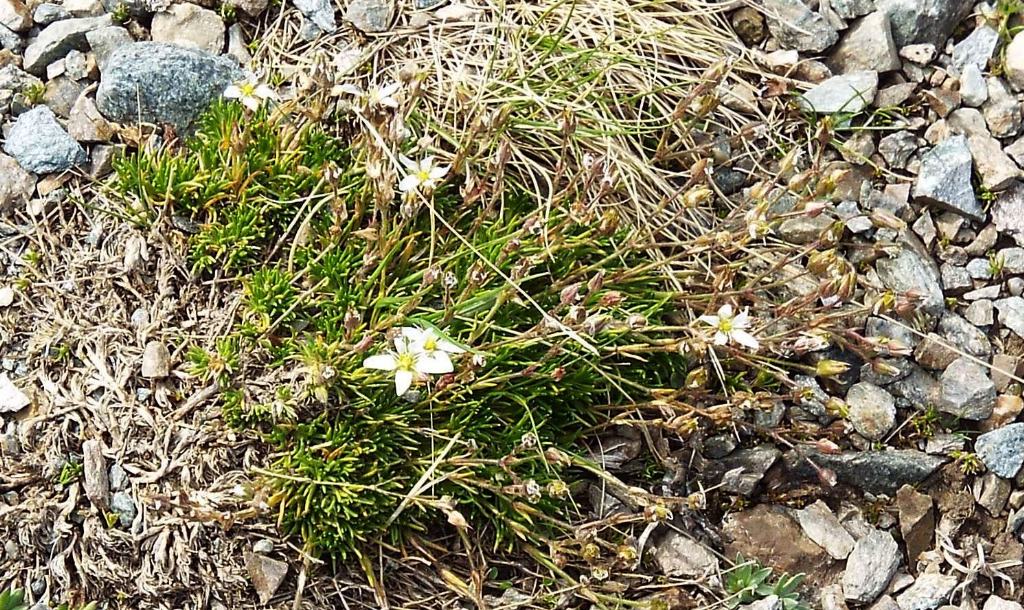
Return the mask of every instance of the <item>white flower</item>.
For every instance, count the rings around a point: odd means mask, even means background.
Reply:
[[[224,97],[230,99],[237,99],[250,110],[255,111],[260,107],[264,100],[272,99],[277,99],[277,94],[268,85],[260,83],[253,77],[249,77],[242,81],[228,86],[223,93]]]
[[[431,358],[421,351],[415,349],[411,342],[404,336],[400,336],[395,339],[395,350],[371,356],[364,360],[363,367],[376,370],[393,371],[395,375],[395,389],[398,396],[406,395],[417,375],[442,374],[453,372],[453,368],[449,359]]]
[[[399,183],[399,190],[404,193],[408,193],[421,189],[428,192],[433,190],[441,179],[449,172],[451,166],[436,166],[434,156],[428,156],[417,162],[401,155],[400,160],[409,172]]]
[[[400,336],[406,340],[412,351],[419,353],[421,357],[434,360],[439,367],[446,367],[450,372],[453,368],[449,354],[457,354],[465,352],[462,348],[447,340],[438,336],[434,330],[429,328],[423,329],[412,327],[402,327]]]
[[[402,85],[397,82],[391,84],[383,87],[374,86],[365,91],[355,84],[347,84],[335,86],[330,92],[334,95],[348,94],[355,97],[368,109],[372,110],[378,107],[384,107],[393,109],[399,106],[398,100],[394,97]]]
[[[714,344],[725,345],[731,341],[753,350],[758,350],[759,342],[745,330],[750,327],[750,317],[746,308],[739,315],[734,315],[732,304],[725,304],[718,310],[717,315],[706,315],[700,316],[699,320],[708,324],[715,329]]]

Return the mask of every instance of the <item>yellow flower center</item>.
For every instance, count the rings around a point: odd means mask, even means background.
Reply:
[[[733,322],[731,318],[721,317],[720,318],[718,327],[720,331],[727,333],[733,329]]]
[[[430,178],[430,174],[429,170],[419,170],[415,176],[422,182],[427,182]]]
[[[423,344],[424,351],[431,352],[437,350],[437,340],[432,337],[426,339]]]
[[[410,353],[402,353],[398,355],[396,368],[397,370],[412,371],[415,363],[415,357]]]
[[[250,97],[255,95],[256,85],[252,83],[247,83],[240,84],[239,89],[243,96]]]

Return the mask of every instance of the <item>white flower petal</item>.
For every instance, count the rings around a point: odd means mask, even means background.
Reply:
[[[401,87],[401,83],[397,82],[393,82],[393,83],[384,87],[379,89],[379,94],[382,98],[386,97],[390,97],[394,95]]]
[[[429,174],[430,178],[434,180],[438,180],[446,176],[450,169],[450,166],[439,166],[431,169]]]
[[[729,336],[723,332],[719,331],[715,333],[713,340],[715,344],[720,345],[726,345],[729,340]]]
[[[255,111],[259,109],[260,105],[260,101],[256,98],[252,96],[245,96],[240,99],[241,103],[251,111]]]
[[[402,370],[398,370],[395,374],[395,384],[396,394],[399,396],[403,396],[410,388],[414,378],[414,374],[412,371]]]
[[[718,315],[720,318],[724,318],[728,319],[733,317],[733,308],[731,304],[725,303],[727,304],[722,305],[718,311]]]
[[[258,97],[262,99],[277,99],[277,94],[272,88],[265,84],[259,84],[255,89],[254,94]]]
[[[403,166],[410,170],[414,171],[418,170],[418,162],[414,161],[408,157],[400,154],[399,159]]]
[[[388,353],[379,354],[366,358],[363,363],[364,368],[389,371],[394,370],[397,366],[397,360],[394,354]]]
[[[416,175],[407,175],[399,182],[399,190],[402,192],[408,192],[415,191],[420,186],[421,182]]]
[[[230,99],[236,99],[242,97],[242,92],[240,87],[234,84],[227,86],[223,93],[223,97]]]
[[[718,327],[720,322],[719,316],[714,315],[703,315],[698,318],[698,320],[704,322],[713,327]]]
[[[464,353],[464,349],[449,341],[440,338],[437,342],[437,347],[438,349],[451,354],[455,354]]]
[[[733,320],[733,328],[744,328],[748,327],[750,322],[749,317],[748,309],[744,309],[742,312],[735,316]]]
[[[428,354],[423,352],[416,360],[415,369],[418,373],[432,374],[444,374],[452,372],[454,368],[448,354],[442,351],[434,351]]]
[[[415,327],[402,327],[400,330],[401,337],[405,338],[411,345],[422,345],[429,331],[425,331]]]
[[[733,330],[730,334],[731,338],[737,343],[752,350],[757,350],[759,347],[759,342],[750,334],[742,330]]]
[[[390,108],[397,108],[399,105],[397,100],[392,97],[385,97],[379,100],[378,105]]]
[[[354,84],[350,83],[345,83],[347,84],[338,85],[333,88],[332,91],[336,90],[340,92],[355,96],[362,96],[364,92],[360,87]]]

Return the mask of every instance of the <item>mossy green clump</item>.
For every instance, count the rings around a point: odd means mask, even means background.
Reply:
[[[196,372],[224,386],[221,405],[226,422],[259,432],[267,443],[270,466],[261,474],[283,530],[302,535],[310,552],[345,557],[374,541],[400,544],[408,535],[444,522],[471,527],[496,545],[509,546],[516,538],[537,542],[566,530],[578,511],[568,493],[581,436],[607,420],[621,405],[670,394],[684,381],[688,368],[666,319],[677,306],[644,242],[618,223],[615,214],[577,201],[549,206],[508,190],[488,204],[465,204],[453,186],[444,185],[419,207],[380,202],[379,184],[364,171],[369,151],[346,146],[315,125],[279,110],[244,116],[237,105],[216,105],[185,148],[139,153],[119,161],[117,183],[124,195],[150,209],[166,206],[198,223],[200,230],[189,238],[191,258],[198,271],[235,275],[243,288],[243,305],[235,330],[212,346],[194,346],[189,355]],[[466,350],[453,356],[454,372],[418,379],[409,393],[398,397],[392,375],[362,366],[366,357],[388,351],[401,327],[432,329]]]

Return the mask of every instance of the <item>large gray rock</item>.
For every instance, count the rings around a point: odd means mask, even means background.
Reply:
[[[897,596],[896,601],[901,610],[933,610],[947,601],[955,588],[959,583],[959,579],[955,576],[936,573],[925,573],[920,575],[911,586]]]
[[[653,555],[656,564],[666,576],[681,577],[702,577],[708,574],[715,573],[719,568],[719,561],[713,552],[701,543],[686,535],[677,532],[669,529],[657,542]]]
[[[991,415],[995,404],[996,390],[984,367],[964,356],[953,361],[946,369],[940,377],[939,401],[937,407],[941,411],[955,415],[960,418],[977,421],[986,419]]]
[[[86,33],[112,24],[109,14],[97,17],[87,17],[57,21],[43,29],[33,41],[25,50],[23,61],[23,67],[26,71],[38,75],[44,74],[48,65],[64,56],[73,49],[85,50],[87,46]]]
[[[993,28],[987,25],[983,25],[975,30],[960,42],[955,45],[952,56],[953,66],[961,73],[967,65],[972,65],[981,70],[985,69],[999,41],[999,33]]]
[[[891,32],[888,16],[882,12],[874,12],[860,19],[846,31],[830,58],[830,63],[833,69],[841,73],[869,70],[879,72],[898,70],[902,65]]]
[[[966,17],[974,4],[973,0],[876,0],[876,8],[889,14],[892,25],[894,39],[899,47],[917,43],[931,43],[941,49],[957,24]]]
[[[838,32],[822,16],[811,10],[800,0],[764,0],[761,7],[767,17],[769,30],[783,47],[804,51],[820,52],[838,41]]]
[[[0,25],[1,25],[15,32],[22,32],[31,28],[33,21],[30,9],[20,0],[0,0]]]
[[[962,317],[954,313],[948,312],[941,317],[938,327],[938,331],[944,339],[957,348],[976,357],[987,360],[992,355],[992,348],[986,334]]]
[[[1018,33],[1006,48],[1005,52],[1004,69],[1006,76],[1015,89],[1020,89],[1024,88],[1024,37],[1023,33]]]
[[[997,139],[987,135],[973,135],[968,138],[968,145],[983,187],[991,191],[1002,191],[1016,182],[1022,175],[1021,170],[1005,151]]]
[[[12,157],[0,153],[0,212],[5,212],[13,206],[20,206],[27,203],[35,190],[36,177],[23,169]]]
[[[982,111],[985,122],[992,136],[1000,138],[1013,136],[1019,133],[1022,121],[1022,115],[1020,105],[1015,96],[1009,89],[1001,78],[995,77],[989,77],[986,82],[988,93],[988,99],[982,106]]]
[[[187,2],[171,5],[166,11],[162,11],[154,15],[151,26],[151,39],[156,42],[166,42],[199,49],[214,54],[220,54],[225,48],[225,25],[218,13]]]
[[[1004,478],[1014,478],[1024,464],[1024,423],[1012,423],[980,435],[975,442],[975,451],[986,466],[992,473]]]
[[[847,560],[847,565],[842,581],[844,596],[848,600],[864,604],[873,602],[886,588],[899,566],[901,555],[898,544],[889,533],[877,530],[872,530],[858,540]]]
[[[334,12],[334,4],[329,0],[294,0],[294,4],[302,13],[309,25],[305,26],[311,30],[307,37],[314,37],[322,33],[332,33],[336,31],[337,27]]]
[[[921,307],[927,313],[938,316],[944,309],[944,298],[941,287],[939,270],[920,242],[909,235],[905,235],[900,252],[891,258],[882,258],[876,261],[875,268],[880,280],[886,288],[898,293],[913,292],[921,298]]]
[[[855,540],[843,527],[838,519],[824,502],[819,500],[805,508],[793,511],[795,518],[808,538],[824,549],[832,557],[837,560],[843,560],[847,558],[855,546]]]
[[[383,32],[388,30],[394,17],[395,8],[394,0],[351,0],[346,9],[345,18],[361,31],[371,33]]]
[[[1017,182],[1003,192],[998,195],[991,209],[992,221],[999,232],[1011,236],[1018,245],[1024,246],[1024,184]]]
[[[724,492],[751,496],[769,468],[775,463],[781,454],[779,450],[769,444],[737,451],[721,460],[721,464],[726,470],[721,480],[721,487]]]
[[[102,72],[105,68],[107,59],[119,48],[131,44],[134,40],[131,35],[125,28],[117,26],[110,26],[94,30],[86,34],[87,41],[95,57],[97,65]]]
[[[871,105],[877,93],[878,75],[875,71],[857,71],[829,78],[803,94],[799,100],[800,105],[806,110],[821,114],[844,113],[856,113]]]
[[[971,152],[966,138],[961,135],[954,135],[941,142],[922,157],[920,170],[912,194],[917,200],[933,204],[979,222],[984,221],[984,212],[976,199],[971,181],[973,164]]]
[[[998,319],[1001,325],[1008,328],[1020,337],[1024,338],[1024,298],[1017,296],[1012,296],[997,300],[993,303],[998,312]]]
[[[211,103],[220,96],[228,85],[243,78],[243,72],[233,60],[194,49],[164,43],[138,42],[118,48],[108,59],[96,97],[98,108],[107,118],[119,122],[133,122],[140,118],[146,122],[171,124],[180,130],[186,130]]]
[[[847,393],[846,400],[849,411],[849,421],[858,433],[871,440],[881,440],[892,428],[895,423],[896,411],[893,397],[885,390],[873,384],[865,382],[861,382],[852,386]]]
[[[39,106],[20,115],[8,134],[4,149],[11,156],[26,170],[39,174],[64,171],[85,162],[87,158],[85,150],[72,138],[59,123],[55,115],[48,107]]]
[[[944,459],[914,450],[892,450],[888,451],[857,451],[838,454],[826,454],[813,451],[791,452],[784,455],[784,463],[790,475],[800,478],[817,478],[817,470],[804,458],[810,458],[818,467],[831,469],[839,482],[875,494],[894,494],[903,484],[919,484],[943,465]]]

